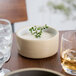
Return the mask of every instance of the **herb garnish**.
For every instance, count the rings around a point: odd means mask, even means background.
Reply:
[[[37,38],[41,37],[42,31],[47,28],[49,27],[45,24],[45,26],[39,27],[35,26],[30,28],[29,30],[31,33],[33,35]]]

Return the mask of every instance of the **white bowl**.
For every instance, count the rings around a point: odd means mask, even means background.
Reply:
[[[18,44],[18,51],[20,55],[21,53],[21,55],[26,57],[39,59],[40,58],[44,58],[52,56],[57,53],[58,49],[59,39],[59,32],[55,29],[51,27],[49,27],[46,31],[50,33],[50,34],[54,34],[53,35],[51,38],[47,39],[43,39],[39,40],[41,39],[35,40],[33,40],[25,39],[20,36],[19,37],[19,33],[22,29],[22,31],[27,30],[27,27],[25,30],[25,27],[21,29],[17,32],[16,31],[16,36]]]

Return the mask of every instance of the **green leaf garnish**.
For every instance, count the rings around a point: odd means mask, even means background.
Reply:
[[[30,28],[29,30],[31,33],[33,35],[37,38],[41,37],[42,31],[47,28],[49,27],[45,24],[45,26],[41,27],[39,27],[35,26]]]

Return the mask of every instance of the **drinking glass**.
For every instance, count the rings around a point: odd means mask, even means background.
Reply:
[[[11,51],[12,41],[12,30],[10,21],[9,21],[5,19],[0,19],[0,53],[1,51],[4,55],[5,61],[8,61],[10,57],[11,52],[10,49]]]
[[[4,76],[6,73],[10,72],[10,70],[2,68],[2,67],[6,60],[5,61],[4,55],[1,51],[0,53],[0,76]]]
[[[61,42],[61,51],[60,49],[61,63],[62,67],[65,72],[72,75],[76,75],[76,31],[69,31],[71,32],[66,32],[62,35]]]

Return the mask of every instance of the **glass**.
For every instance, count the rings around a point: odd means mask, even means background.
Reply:
[[[10,21],[9,21],[5,19],[0,19],[0,53],[1,51],[4,55],[5,61],[8,61],[9,60],[11,51],[9,50],[11,50],[12,42],[12,30]]]
[[[61,42],[61,51],[60,49],[61,63],[62,67],[66,73],[73,75],[76,75],[76,31],[72,31],[70,32],[66,32],[62,35]]]
[[[2,68],[2,67],[6,60],[5,61],[4,54],[0,52],[0,76],[4,76],[6,73],[10,72],[10,70]]]

